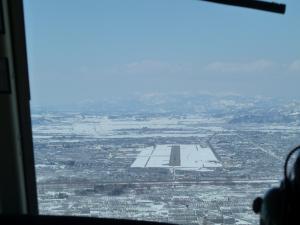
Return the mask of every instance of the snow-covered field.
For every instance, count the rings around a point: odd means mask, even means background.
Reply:
[[[158,146],[148,147],[140,149],[140,152],[136,159],[130,167],[140,167],[144,168],[149,167],[153,167],[172,168],[186,170],[209,171],[213,168],[220,167],[222,166],[210,148],[206,147],[204,148],[198,145],[180,145],[180,166],[170,166],[169,164],[172,145],[156,145]]]
[[[111,119],[106,116],[93,116],[69,115],[59,117],[54,114],[49,114],[45,115],[33,115],[32,117],[34,121],[42,121],[47,123],[38,124],[33,126],[34,138],[43,138],[43,135],[50,137],[48,141],[51,141],[51,135],[78,135],[99,138],[131,138],[164,137],[188,137],[192,136],[199,137],[205,137],[214,132],[224,131],[223,130],[222,126],[215,126],[212,124],[217,123],[224,124],[222,120],[208,118],[200,116],[196,117],[181,118],[167,117],[161,117],[142,119],[138,119],[134,117],[126,118]],[[206,123],[203,125],[198,125],[201,123]]]

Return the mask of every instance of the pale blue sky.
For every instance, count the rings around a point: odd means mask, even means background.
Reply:
[[[300,98],[299,86],[300,80],[300,1],[291,0],[280,1],[287,4],[286,14],[282,15],[191,0],[50,0],[46,1],[34,0],[25,0],[25,13],[32,100],[33,104],[45,105],[74,103],[86,100],[98,101],[110,97],[126,97],[137,94],[186,92],[195,93],[238,93],[244,95],[262,95],[279,97]]]

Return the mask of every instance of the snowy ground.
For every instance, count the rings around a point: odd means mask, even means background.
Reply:
[[[155,167],[172,168],[186,170],[209,171],[213,168],[220,167],[222,166],[210,148],[206,147],[204,148],[198,145],[180,145],[180,166],[170,166],[169,164],[172,145],[157,145],[157,146],[149,147],[141,149],[139,154],[136,159],[130,167],[140,167],[144,168],[149,167]]]
[[[35,115],[32,116],[33,120],[45,122],[41,124],[33,126],[34,138],[43,138],[43,135],[51,140],[52,135],[80,135],[98,138],[143,138],[160,136],[158,137],[188,137],[192,136],[201,137],[205,137],[213,132],[222,131],[223,127],[217,127],[210,125],[218,122],[222,124],[224,122],[217,119],[213,119],[200,116],[196,117],[182,118],[181,119],[170,117],[161,117],[139,120],[133,117],[122,119],[123,118],[115,119],[111,119],[106,116],[91,116],[69,115],[58,117],[54,113],[41,116]],[[199,127],[199,123],[204,123],[207,125]],[[165,130],[147,130],[148,129],[167,129]],[[181,131],[171,129],[183,129]]]

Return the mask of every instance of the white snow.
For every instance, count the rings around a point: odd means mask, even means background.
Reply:
[[[214,132],[224,131],[222,127],[213,125],[214,123],[221,122],[216,119],[205,118],[200,116],[198,117],[176,118],[170,117],[160,117],[142,120],[138,120],[134,117],[126,118],[111,119],[106,116],[86,116],[84,117],[76,115],[70,115],[62,117],[59,117],[54,114],[49,114],[38,117],[36,115],[35,118],[43,118],[50,121],[52,123],[32,126],[35,138],[44,138],[41,136],[46,135],[50,139],[55,138],[55,135],[83,135],[98,138],[105,138],[114,137],[123,138],[130,137],[134,138],[139,137],[188,137],[192,136],[199,137],[204,137],[209,135]],[[150,133],[142,130],[144,128],[152,130]],[[156,131],[151,129],[166,129]],[[179,128],[183,128],[183,130],[176,130]]]
[[[145,167],[146,164],[149,158],[150,157],[137,157],[136,159],[131,166],[132,167]]]
[[[158,146],[149,147],[141,149],[139,154],[136,159],[130,167],[140,167],[144,168],[149,167],[172,168],[184,170],[210,171],[214,168],[222,166],[216,157],[211,149],[207,147],[202,147],[198,145],[180,145],[180,166],[170,166],[169,163],[172,145],[156,145]]]
[[[221,165],[210,148],[207,147],[203,148],[198,145],[180,145],[181,153],[181,166],[183,167],[200,168],[202,167],[206,168],[211,167],[220,167]]]

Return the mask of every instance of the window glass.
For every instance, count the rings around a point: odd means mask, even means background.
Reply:
[[[282,168],[285,157],[290,148],[300,141],[300,98],[298,85],[300,81],[300,1],[285,1],[288,11],[283,15],[198,1],[167,0],[163,1],[129,0],[123,1],[109,0],[54,0],[48,1],[24,0],[31,92],[31,101],[35,162],[37,177],[39,208],[41,214],[74,215],[145,220],[189,224],[257,224],[258,218],[251,210],[252,201],[271,187],[278,185],[282,175]]]

